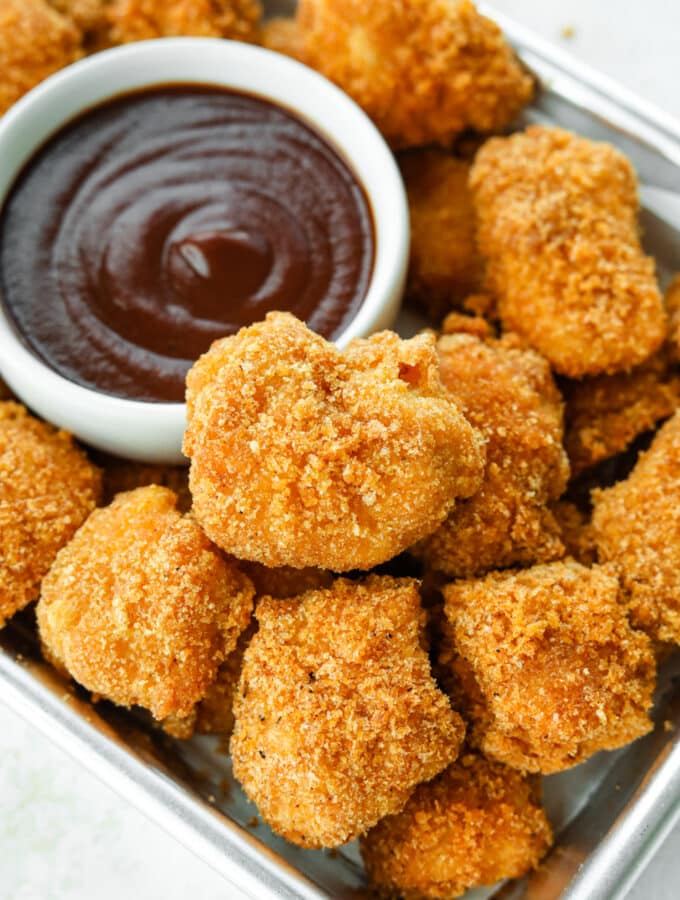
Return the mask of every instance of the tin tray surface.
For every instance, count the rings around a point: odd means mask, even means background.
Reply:
[[[214,738],[198,737],[179,743],[155,731],[147,720],[102,702],[95,706],[42,661],[33,636],[31,612],[19,615],[0,635],[0,698],[254,900],[339,898],[345,900],[369,896],[355,845],[329,852],[300,850],[277,837],[257,819],[257,812],[231,775],[230,760]],[[493,897],[505,900],[615,900],[622,898],[680,815],[680,660],[674,658],[664,666],[657,696],[654,732],[620,751],[600,754],[571,771],[544,779],[545,801],[557,835],[556,845],[539,870],[527,879],[468,894],[469,900]],[[592,138],[610,141],[628,154],[640,175],[644,240],[647,251],[656,258],[662,283],[680,269],[680,123],[530,33],[485,3],[479,8],[500,23],[522,59],[541,80],[541,91],[519,125],[534,122],[559,124]],[[294,4],[283,1],[265,4],[270,13],[289,12]],[[400,330],[409,333],[415,324],[404,317]]]

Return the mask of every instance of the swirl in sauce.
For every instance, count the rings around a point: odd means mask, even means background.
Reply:
[[[31,351],[69,380],[117,396],[152,401],[182,401],[186,371],[212,341],[264,317],[269,310],[289,310],[328,339],[338,335],[356,315],[368,288],[374,260],[374,226],[365,193],[346,163],[319,135],[288,111],[256,97],[218,88],[178,85],[122,96],[83,115],[50,139],[19,176],[0,217],[0,294],[16,328]]]

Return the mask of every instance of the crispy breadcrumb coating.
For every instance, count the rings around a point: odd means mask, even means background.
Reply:
[[[477,754],[468,753],[430,782],[417,787],[401,813],[385,818],[361,839],[361,852],[372,886],[383,896],[397,896],[406,900],[450,900],[469,889],[493,884],[502,879],[520,877],[536,867],[552,843],[552,830],[540,802],[540,791],[537,779],[525,776],[497,762],[489,761]]]
[[[146,464],[128,460],[106,454],[96,454],[95,458],[102,467],[104,478],[104,488],[103,505],[109,505],[117,494],[127,492],[143,486],[157,485],[171,489],[177,496],[177,507],[180,512],[188,512],[191,507],[191,496],[188,483],[188,467],[163,465]]]
[[[178,36],[216,37],[251,42],[258,41],[262,9],[258,0],[167,0],[163,2],[156,0],[113,0],[107,14],[111,24],[111,36],[114,43],[120,44],[155,38]]]
[[[680,274],[678,274],[671,281],[666,290],[664,297],[664,301],[669,321],[667,347],[673,361],[676,363],[680,362]]]
[[[235,704],[236,723],[231,743],[234,773],[271,828],[289,840],[304,847],[334,847],[350,841],[388,815],[400,811],[416,784],[435,776],[457,757],[463,734],[462,722],[432,678],[424,641],[425,614],[420,605],[417,581],[371,575],[362,583],[339,578],[329,590],[312,591],[292,600],[261,599],[256,610],[259,627],[246,652]]]
[[[608,489],[594,492],[593,526],[600,561],[608,563],[618,575],[625,590],[633,624],[659,641],[680,643],[680,412],[676,412],[657,434],[648,451],[641,456],[627,479]]]
[[[83,34],[83,43],[88,51],[102,49],[109,44],[108,35],[109,25],[107,15],[108,0],[47,0],[51,6],[80,29]]]
[[[73,23],[54,10],[43,0],[3,0],[0,4],[0,115],[7,111],[21,96],[52,74],[83,56],[81,48],[82,33]]]
[[[392,558],[436,528],[460,497],[469,496],[478,487],[483,465],[482,441],[440,385],[433,335],[422,335],[405,342],[389,331],[351,343],[343,353],[289,314],[271,312],[266,320],[218,342],[194,366],[187,376],[188,425],[183,452],[192,459],[190,478],[194,514],[212,539],[233,556],[270,566],[317,567],[338,572],[369,568]]]
[[[367,4],[364,0],[300,0],[297,17],[303,44],[304,60],[346,91],[365,110],[393,147],[402,148],[435,143],[449,145],[457,135],[468,129],[491,133],[507,126],[530,100],[535,86],[531,77],[518,62],[497,25],[479,14],[470,0],[384,0]]]
[[[645,256],[639,244],[637,180],[629,159],[609,144],[594,142],[556,128],[533,126],[521,134],[489,140],[477,154],[470,177],[476,211],[479,247],[487,262],[487,285],[498,301],[498,311],[505,329],[517,332],[546,357],[557,372],[572,377],[628,370],[640,364],[662,345],[667,326],[652,259]]]
[[[423,557],[430,566],[453,577],[463,577],[518,563],[525,564],[559,558],[563,552],[558,526],[547,504],[563,494],[569,475],[569,467],[562,443],[562,403],[546,361],[533,351],[521,349],[512,336],[485,342],[472,334],[445,334],[437,344],[442,382],[460,405],[468,421],[482,433],[486,440],[487,460],[482,487],[472,497],[457,504],[442,525],[416,548],[416,554]]]
[[[38,597],[40,583],[52,564],[59,550],[67,543],[98,502],[101,492],[101,473],[76,446],[70,435],[30,416],[23,406],[10,402],[0,402],[0,628],[16,612]]]
[[[260,38],[262,46],[273,51],[278,52],[298,60],[302,59],[302,48],[299,27],[295,18],[277,17],[263,23]]]
[[[671,416],[680,404],[680,374],[672,363],[669,353],[662,349],[643,364],[629,372],[598,376],[577,381],[566,380],[560,385],[565,401],[565,445],[570,461],[574,477],[587,468],[626,450],[636,437],[654,428],[658,422]]]
[[[480,287],[482,279],[482,264],[476,248],[474,214],[468,183],[470,164],[454,157],[442,150],[431,148],[401,154],[399,161],[408,196],[411,227],[411,245],[407,295],[419,303],[437,323],[453,306],[459,306],[466,297]]]
[[[119,495],[109,507],[95,511],[59,555],[43,584],[37,612],[40,636],[50,656],[59,661],[78,682],[91,691],[122,706],[143,705],[159,720],[168,716],[185,717],[204,696],[217,675],[218,668],[235,648],[238,637],[250,621],[254,590],[249,580],[211,544],[195,521],[176,510],[176,496],[166,488],[151,486]]]
[[[597,560],[597,554],[594,533],[590,519],[575,503],[565,500],[561,500],[551,506],[551,510],[560,528],[560,536],[565,548],[566,554],[586,566],[593,566]]]
[[[521,770],[547,774],[571,767],[598,751],[615,749],[647,733],[652,728],[649,717],[655,681],[655,659],[648,636],[630,627],[616,578],[599,568],[589,569],[572,560],[533,567],[525,571],[491,574],[482,579],[452,583],[443,589],[448,630],[441,662],[449,665],[454,695],[471,719],[471,741],[489,757]]]

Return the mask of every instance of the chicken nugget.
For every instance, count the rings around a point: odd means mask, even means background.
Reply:
[[[108,35],[109,25],[107,15],[109,0],[48,0],[49,4],[57,11],[79,28],[83,35],[83,42],[87,50],[103,49],[109,45]]]
[[[271,312],[266,320],[218,342],[194,365],[187,378],[188,425],[183,450],[191,459],[190,482],[194,514],[213,541],[233,556],[270,566],[317,567],[339,572],[370,568],[392,558],[435,529],[460,497],[471,495],[479,486],[483,465],[482,440],[440,385],[433,335],[421,335],[407,342],[389,331],[352,342],[343,353],[289,314]]]
[[[561,500],[551,505],[551,510],[560,529],[560,536],[565,548],[566,555],[570,556],[585,566],[593,566],[597,560],[597,553],[595,543],[595,538],[591,520],[576,504],[567,500]]]
[[[111,25],[111,38],[114,43],[121,44],[155,38],[178,36],[216,37],[251,42],[258,41],[262,9],[258,0],[167,0],[163,2],[156,0],[113,0],[107,14]]]
[[[98,502],[101,492],[101,473],[76,446],[70,435],[30,416],[23,406],[10,402],[0,402],[0,628],[16,612],[38,597],[40,582],[51,566],[58,552],[70,539]]]
[[[558,558],[564,553],[559,528],[548,505],[563,493],[569,477],[568,462],[562,444],[562,403],[546,361],[535,352],[521,349],[512,336],[484,341],[473,334],[459,333],[442,336],[437,344],[442,382],[459,404],[468,421],[482,433],[486,440],[487,459],[483,482],[478,492],[456,505],[443,524],[415,548],[415,552],[433,568],[453,577],[463,577],[514,564],[526,564]]]
[[[73,23],[53,9],[43,0],[3,0],[0,4],[0,115],[7,111],[21,96],[52,74],[83,56],[81,47],[82,33]]]
[[[655,437],[648,451],[640,455],[637,463],[627,479],[606,490],[594,491],[593,525],[599,560],[610,565],[621,580],[634,626],[643,629],[657,641],[680,643],[680,412],[676,412]]]
[[[471,196],[467,186],[470,164],[454,157],[442,150],[431,148],[401,154],[399,161],[408,196],[411,226],[411,243],[407,295],[425,309],[434,321],[439,321],[453,306],[460,306],[464,299],[480,287],[482,279],[482,264],[476,249],[474,215]]]
[[[301,60],[302,54],[301,38],[298,24],[295,18],[277,17],[263,23],[260,38],[261,44],[267,49]]]
[[[574,476],[604,460],[623,452],[640,435],[654,428],[658,422],[671,416],[680,404],[680,374],[672,362],[670,353],[663,348],[643,364],[629,372],[585,378],[579,381],[565,380],[560,385],[565,402],[565,445]]]
[[[666,335],[666,319],[652,259],[644,255],[639,242],[637,180],[628,158],[609,144],[594,142],[557,128],[533,126],[521,134],[489,140],[477,154],[470,177],[476,213],[478,245],[487,265],[486,276],[490,291],[497,298],[499,315],[505,329],[518,333],[547,358],[558,373],[572,377],[627,371],[647,360],[661,345]]]
[[[371,883],[381,894],[411,900],[449,900],[472,888],[491,885],[502,879],[520,877],[536,867],[552,843],[552,830],[541,805],[539,781],[475,753],[467,753],[433,780],[416,788],[402,812],[384,819],[361,839],[361,852]]]
[[[673,362],[677,364],[680,360],[680,274],[674,276],[667,288],[664,297],[664,301],[669,321],[667,348]]]
[[[497,25],[479,13],[470,0],[373,0],[300,0],[297,16],[305,61],[341,87],[365,110],[395,149],[436,143],[449,145],[457,135],[469,129],[490,133],[508,125],[533,96],[534,80],[517,60]]]
[[[441,665],[448,665],[455,702],[471,718],[471,741],[489,757],[521,770],[549,774],[577,765],[597,751],[616,749],[652,730],[649,715],[655,683],[655,658],[648,636],[630,627],[616,578],[599,568],[588,569],[572,559],[538,566],[523,571],[491,574],[482,579],[456,582],[443,588],[447,627]]]
[[[236,647],[238,637],[250,622],[254,589],[248,578],[220,554],[191,517],[176,511],[176,495],[166,488],[151,486],[118,495],[110,506],[95,511],[58,556],[43,584],[37,611],[40,637],[48,652],[85,688],[122,706],[138,705],[149,709],[156,719],[188,716],[216,678],[219,667]]]
[[[286,599],[300,595],[310,590],[329,588],[334,581],[332,573],[326,570],[315,568],[295,568],[286,566],[273,569],[255,562],[240,562],[240,566],[250,579],[255,587],[257,597],[268,595],[280,599]]]
[[[333,847],[346,843],[376,824],[383,816],[400,811],[416,785],[435,776],[457,757],[464,730],[461,720],[434,682],[424,644],[425,614],[420,605],[417,581],[370,575],[363,583],[338,578],[329,590],[312,591],[292,600],[261,599],[255,612],[260,627],[246,651],[235,703],[235,727],[231,742],[234,773],[269,825],[286,839],[305,847]]]

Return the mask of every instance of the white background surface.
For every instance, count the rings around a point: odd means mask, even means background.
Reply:
[[[128,806],[0,704],[0,900],[221,900],[242,900],[239,893],[156,827]],[[494,0],[497,8],[537,31],[680,118],[680,1],[668,0]],[[680,894],[680,828],[669,839],[631,894],[630,900],[677,900]],[[572,39],[562,37],[563,27],[575,30]]]

